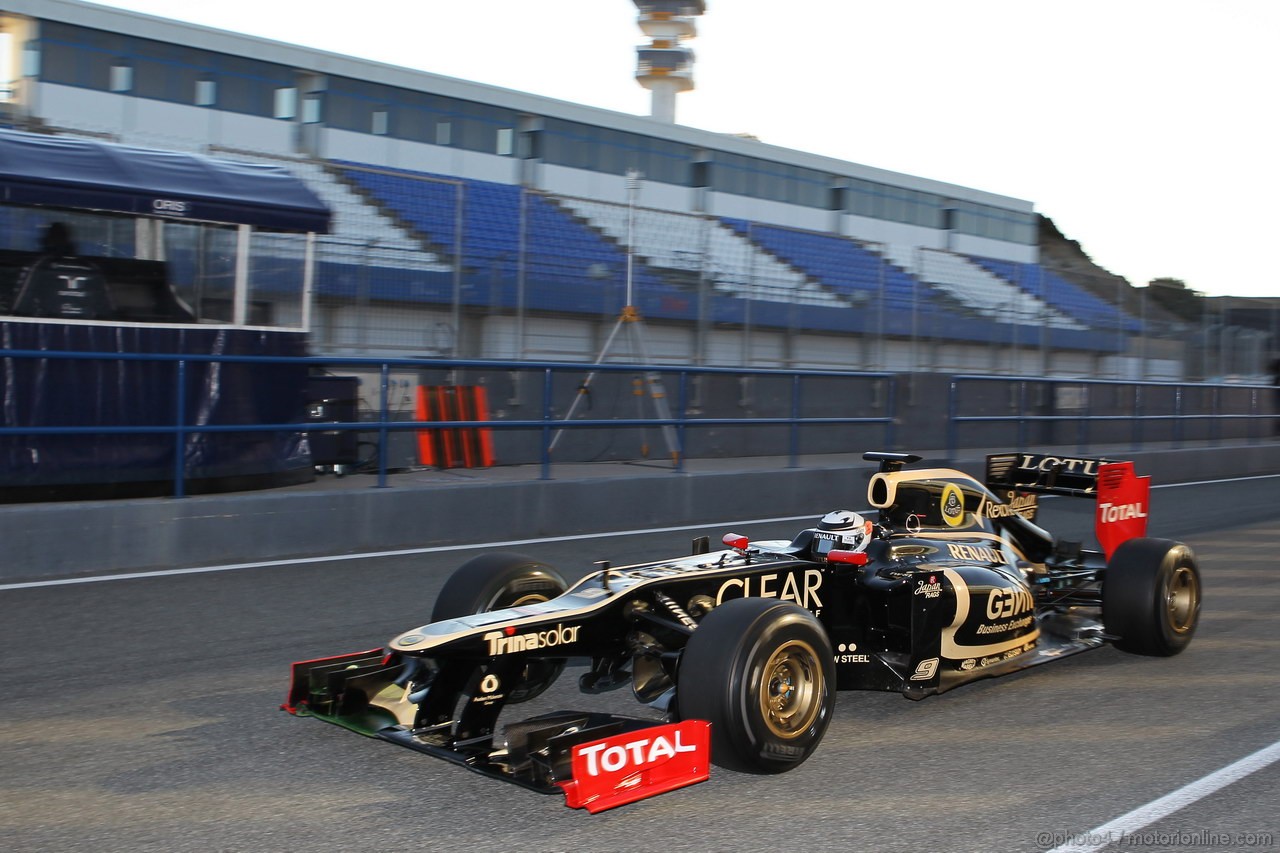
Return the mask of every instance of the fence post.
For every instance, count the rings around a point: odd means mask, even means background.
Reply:
[[[1089,425],[1092,414],[1092,403],[1091,386],[1083,383],[1081,387],[1083,398],[1083,416],[1079,420],[1077,431],[1078,452],[1085,453],[1089,446]]]
[[[1249,440],[1253,440],[1257,438],[1257,421],[1259,402],[1259,395],[1257,387],[1250,390],[1250,404],[1247,436]]]
[[[682,370],[679,375],[677,409],[677,415],[678,423],[676,428],[678,443],[680,450],[676,457],[675,472],[683,472],[687,446],[686,425],[686,419],[688,395],[688,372]]]
[[[1144,387],[1140,382],[1133,385],[1133,409],[1134,417],[1131,432],[1131,449],[1136,452],[1141,446],[1144,399]]]
[[[886,383],[886,414],[885,445],[887,449],[895,449],[896,433],[897,380],[896,375],[890,375],[882,378]]]
[[[551,404],[553,385],[551,368],[545,367],[544,371],[542,416],[543,426],[541,431],[542,437],[540,452],[540,463],[541,467],[540,480],[550,480],[550,452],[551,430]]]
[[[1023,379],[1019,381],[1019,399],[1018,403],[1020,416],[1018,422],[1017,449],[1021,450],[1026,449],[1028,440],[1027,433],[1029,426],[1027,411],[1027,397],[1029,384],[1027,380]]]
[[[949,382],[948,407],[947,441],[948,459],[955,460],[958,447],[958,437],[959,425],[957,421],[958,413],[958,397],[959,393],[958,384],[959,380],[953,376]]]
[[[186,389],[186,360],[177,361],[175,398],[176,402],[175,419],[174,478],[174,498],[185,498],[185,440],[186,436],[185,423]]]
[[[389,404],[389,363],[383,362],[380,367],[380,403],[379,426],[379,464],[377,488],[387,488],[387,468],[389,436],[388,426]]]
[[[1173,448],[1178,450],[1181,446],[1183,431],[1183,405],[1184,389],[1182,385],[1178,384],[1175,389],[1174,412]]]
[[[1211,393],[1210,441],[1216,443],[1220,437],[1221,433],[1219,421],[1220,407],[1220,387],[1214,386]]]
[[[801,378],[799,374],[793,374],[792,379],[791,410],[791,421],[789,425],[789,468],[799,468],[798,462],[799,440],[799,419],[801,407]]]

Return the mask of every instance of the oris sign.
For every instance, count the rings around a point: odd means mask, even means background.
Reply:
[[[152,201],[151,207],[153,212],[158,215],[183,217],[189,213],[191,205],[187,202],[181,200],[157,198]]]

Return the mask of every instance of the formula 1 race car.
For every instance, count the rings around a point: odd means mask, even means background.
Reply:
[[[565,791],[568,805],[598,811],[708,778],[708,762],[754,773],[794,769],[816,750],[832,717],[835,689],[896,691],[914,700],[1110,643],[1135,654],[1174,655],[1188,646],[1198,622],[1201,586],[1195,555],[1184,543],[1145,537],[1149,483],[1127,462],[1021,453],[988,456],[985,485],[954,469],[907,469],[919,456],[876,451],[863,457],[879,464],[868,485],[869,518],[849,509],[831,512],[790,541],[754,541],[733,533],[722,538],[727,549],[712,551],[707,536],[695,540],[691,555],[614,568],[606,564],[569,587],[556,569],[515,553],[486,554],[465,563],[444,584],[429,623],[396,636],[387,648],[294,664],[286,710],[340,724],[540,791]],[[497,726],[504,707],[532,699],[552,685],[570,660],[590,664],[577,683],[584,693],[627,687],[663,719],[644,719],[592,712],[556,712]],[[1034,521],[1040,494],[1094,498],[1099,551],[1056,538]]]

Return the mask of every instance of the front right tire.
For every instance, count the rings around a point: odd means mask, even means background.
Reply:
[[[496,552],[478,556],[460,566],[446,581],[433,608],[431,619],[432,623],[464,616],[536,603],[553,599],[567,590],[567,583],[556,569],[522,554],[510,552]],[[528,701],[543,692],[555,682],[565,667],[567,661],[562,658],[531,658],[515,687],[510,690],[507,702],[514,704]]]

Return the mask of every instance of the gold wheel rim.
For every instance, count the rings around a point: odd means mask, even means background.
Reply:
[[[1176,633],[1185,634],[1194,627],[1199,602],[1198,580],[1193,570],[1185,565],[1176,569],[1171,577],[1167,592],[1166,603],[1169,624]]]
[[[811,645],[799,640],[791,640],[775,650],[765,665],[759,692],[759,703],[763,718],[771,733],[780,739],[793,739],[801,736],[815,723],[821,711],[823,691],[823,676],[817,653]]]

